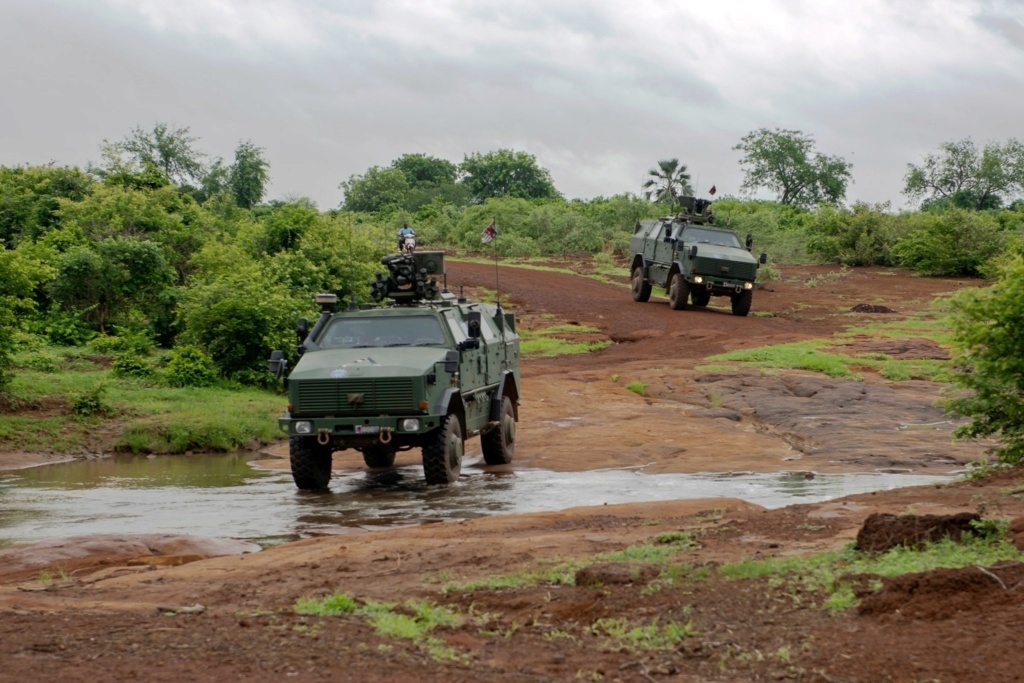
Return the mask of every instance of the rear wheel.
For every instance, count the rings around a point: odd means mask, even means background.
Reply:
[[[375,469],[391,467],[394,464],[396,453],[394,449],[383,447],[372,447],[363,449],[363,456],[364,462],[368,468]]]
[[[711,292],[705,289],[703,290],[693,290],[691,293],[691,302],[693,306],[700,307],[705,307],[709,304],[711,297]]]
[[[681,274],[677,272],[672,277],[668,292],[670,308],[674,310],[685,310],[687,297],[689,296],[689,283],[685,280]]]
[[[446,419],[432,442],[422,448],[423,465],[426,482],[431,485],[449,485],[458,480],[461,468],[464,444],[461,426],[457,415],[449,415]]]
[[[742,292],[732,295],[732,311],[733,315],[742,316],[747,316],[750,310],[752,302],[752,290],[744,289]]]
[[[294,436],[290,440],[290,462],[293,478],[296,485],[300,490],[323,490],[328,488],[331,475],[332,451],[330,444],[324,445],[317,443],[316,437],[310,436],[306,437]]]
[[[639,266],[633,270],[632,277],[632,296],[634,301],[639,302],[645,302],[649,300],[652,290],[652,285],[643,278],[643,268]]]
[[[490,465],[508,464],[513,460],[515,448],[515,440],[516,428],[514,406],[509,396],[502,396],[498,425],[489,432],[481,436],[481,444],[485,462]]]

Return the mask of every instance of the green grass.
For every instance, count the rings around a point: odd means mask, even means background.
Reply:
[[[77,453],[113,449],[124,451],[152,453],[181,453],[189,450],[226,451],[269,442],[281,437],[275,419],[284,412],[286,398],[270,391],[226,385],[203,388],[175,388],[115,375],[102,365],[88,360],[83,350],[47,347],[44,353],[57,359],[57,371],[43,371],[19,365],[10,387],[16,410],[0,415],[0,448],[7,450],[50,451]],[[101,408],[90,415],[75,415],[72,409],[77,399],[96,395]]]
[[[974,565],[989,566],[1002,561],[1023,561],[1024,554],[1011,544],[1004,533],[997,531],[1002,525],[992,524],[995,529],[976,537],[967,537],[957,543],[947,539],[929,545],[922,550],[899,547],[879,555],[860,553],[849,547],[841,551],[808,556],[765,560],[752,560],[720,567],[719,575],[729,579],[771,579],[774,585],[798,587],[802,590],[817,591],[823,595],[821,606],[833,611],[840,611],[855,606],[857,602],[850,581],[844,577],[865,574],[889,577],[909,573],[923,572],[939,568],[957,568]]]
[[[587,341],[583,340],[571,340],[562,338],[558,335],[587,334],[600,334],[600,329],[595,327],[570,324],[560,324],[533,330],[520,329],[520,350],[524,357],[548,357],[589,353],[606,348],[610,345],[610,341],[604,340]]]
[[[811,340],[735,351],[708,357],[709,364],[701,365],[697,369],[703,372],[717,372],[739,369],[735,365],[729,366],[722,363],[740,363],[742,367],[753,367],[765,369],[797,369],[819,372],[835,378],[862,380],[858,370],[869,369],[877,372],[887,379],[894,381],[917,379],[936,381],[948,381],[951,370],[950,361],[935,359],[895,359],[883,354],[872,353],[851,355],[838,352],[833,348],[826,350],[834,341],[817,339]]]
[[[304,597],[299,599],[294,606],[295,613],[302,615],[325,617],[351,615],[363,618],[383,637],[410,641],[427,651],[435,661],[457,661],[463,659],[456,650],[442,641],[430,635],[433,630],[439,627],[457,627],[465,623],[465,617],[448,608],[428,602],[409,600],[400,605],[373,601],[361,602],[347,594],[336,594],[318,599]]]
[[[648,385],[642,382],[635,381],[627,384],[626,389],[635,393],[640,396],[645,396],[645,391]]]
[[[610,617],[596,620],[590,630],[597,636],[603,636],[615,642],[609,643],[607,647],[616,649],[614,645],[636,651],[674,650],[683,639],[697,635],[692,623],[680,624],[672,621],[659,625],[657,618],[648,624],[632,625],[626,619]]]
[[[829,343],[824,340],[805,341],[736,351],[710,356],[706,360],[713,363],[730,362],[741,362],[754,367],[797,369],[809,370],[823,373],[832,377],[860,379],[849,367],[851,359],[818,350]]]

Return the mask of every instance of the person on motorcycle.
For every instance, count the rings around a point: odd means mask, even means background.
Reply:
[[[415,237],[415,231],[408,226],[407,222],[403,222],[403,226],[398,233],[398,248],[400,252],[404,250],[404,241],[407,236]]]

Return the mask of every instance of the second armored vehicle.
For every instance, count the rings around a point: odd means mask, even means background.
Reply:
[[[287,379],[288,413],[278,421],[281,429],[289,434],[291,470],[298,489],[318,490],[328,488],[334,451],[358,450],[369,468],[391,467],[397,452],[419,447],[427,484],[452,484],[460,474],[465,438],[480,435],[485,462],[502,465],[513,460],[519,400],[519,338],[514,315],[493,304],[472,303],[437,286],[444,269],[444,252],[426,251],[383,257],[387,273],[379,272],[370,289],[377,305],[367,304],[336,311],[336,295],[318,295],[323,312],[311,330],[303,319],[298,326],[300,359]],[[271,354],[271,371],[281,376],[286,369],[283,351]]]
[[[654,285],[665,287],[671,309],[681,310],[686,307],[688,298],[693,306],[706,307],[713,296],[728,296],[731,300],[732,314],[745,317],[750,311],[757,270],[760,264],[766,263],[767,257],[763,252],[757,260],[751,254],[752,238],[749,234],[744,245],[734,231],[714,226],[714,214],[709,200],[683,197],[683,209],[677,216],[638,222],[631,240],[630,268],[633,301],[648,302]]]

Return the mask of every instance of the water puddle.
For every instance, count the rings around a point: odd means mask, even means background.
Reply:
[[[311,535],[511,513],[550,511],[579,506],[710,497],[736,497],[770,508],[825,500],[850,494],[946,481],[947,477],[887,473],[833,475],[804,473],[646,474],[630,469],[572,472],[486,467],[479,462],[466,462],[459,485],[445,490],[424,485],[421,466],[407,466],[385,471],[335,470],[330,493],[297,492],[287,470],[268,470],[252,466],[259,454],[191,456],[134,457],[85,461],[0,473],[0,546],[76,535],[161,533],[244,539],[270,545]]]

